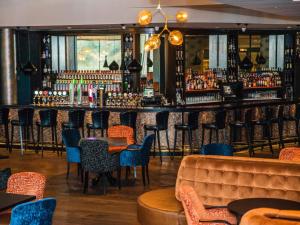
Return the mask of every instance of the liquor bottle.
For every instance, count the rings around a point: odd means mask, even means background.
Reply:
[[[70,104],[73,105],[74,103],[74,93],[75,95],[74,91],[75,85],[75,80],[73,79],[71,83],[69,85],[69,92]]]
[[[77,104],[80,105],[82,104],[82,90],[83,80],[81,77],[81,79],[77,86]]]

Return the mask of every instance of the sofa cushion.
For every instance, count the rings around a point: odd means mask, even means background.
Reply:
[[[182,204],[175,197],[175,188],[167,188],[165,189],[160,189],[144,193],[138,199],[138,220],[142,222],[143,225],[152,225],[156,224],[163,225],[182,225],[186,224],[186,220],[184,214]]]

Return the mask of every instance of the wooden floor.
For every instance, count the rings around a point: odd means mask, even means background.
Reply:
[[[159,158],[152,159],[149,167],[150,179],[150,186],[144,188],[141,179],[141,172],[139,168],[137,170],[137,179],[134,184],[123,186],[121,190],[116,187],[108,187],[106,195],[103,195],[101,183],[94,187],[90,185],[88,194],[82,194],[82,185],[76,173],[76,167],[74,164],[73,169],[68,181],[66,181],[66,170],[65,155],[59,157],[55,154],[51,152],[44,152],[44,158],[31,151],[27,151],[22,160],[19,150],[14,150],[9,159],[0,160],[0,168],[11,167],[14,173],[21,171],[33,171],[41,173],[47,176],[47,181],[45,197],[55,197],[57,200],[57,206],[54,217],[54,225],[103,225],[115,225],[119,224],[126,225],[137,225],[136,206],[136,201],[138,196],[143,193],[150,190],[168,186],[174,186],[177,172],[180,161],[180,158],[171,161],[168,157],[164,157],[164,162],[162,166],[160,165]],[[0,154],[8,153],[4,149],[0,149]],[[122,170],[124,178],[126,172]]]
[[[0,168],[8,167],[12,168],[13,173],[23,171],[33,171],[41,173],[47,176],[47,183],[45,197],[55,197],[57,200],[57,206],[54,217],[54,225],[101,225],[115,225],[119,224],[126,225],[138,225],[136,210],[136,202],[139,195],[147,191],[163,187],[174,186],[175,184],[177,172],[181,160],[181,156],[172,160],[168,157],[163,158],[162,166],[159,161],[159,157],[151,158],[149,169],[151,186],[143,187],[141,179],[141,172],[139,168],[137,171],[137,178],[134,184],[123,186],[121,191],[116,187],[109,187],[106,195],[103,195],[101,184],[95,187],[89,187],[89,194],[82,194],[82,185],[79,178],[76,173],[76,166],[72,166],[72,172],[67,182],[66,177],[66,170],[65,153],[62,157],[58,157],[55,153],[49,152],[44,152],[44,158],[41,158],[41,154],[36,154],[32,151],[27,151],[22,159],[19,150],[14,149],[9,159],[0,160]],[[256,157],[270,157],[271,155],[267,149],[263,151],[257,150]],[[242,156],[248,156],[248,152],[244,151],[235,155]],[[8,152],[4,149],[0,149],[0,154],[5,154]],[[122,177],[125,177],[125,171],[123,171]],[[276,155],[279,155],[277,150]]]

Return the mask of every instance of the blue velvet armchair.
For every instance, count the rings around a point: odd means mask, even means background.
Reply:
[[[122,151],[120,154],[120,163],[121,167],[132,167],[141,166],[142,168],[143,183],[145,186],[145,172],[147,176],[148,185],[149,183],[149,177],[148,166],[150,153],[151,149],[154,139],[155,135],[153,134],[145,137],[143,141],[142,145],[130,145],[127,150]]]
[[[19,205],[13,208],[11,216],[10,225],[51,225],[53,216],[56,206],[56,199],[52,198],[46,198],[41,200],[33,202],[25,203]]]
[[[71,163],[77,163],[78,165],[78,173],[81,172],[81,167],[80,162],[81,164],[80,155],[80,151],[79,142],[81,138],[80,133],[78,129],[66,129],[62,131],[62,138],[63,142],[66,147],[67,163],[67,174],[66,178],[68,179],[69,176],[70,166]]]
[[[209,144],[201,147],[200,152],[201,155],[216,155],[229,156],[233,156],[234,148],[233,150],[232,146],[224,144]]]

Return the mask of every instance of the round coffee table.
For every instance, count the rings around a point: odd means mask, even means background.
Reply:
[[[258,208],[271,208],[283,210],[300,210],[300,202],[282,199],[268,198],[251,198],[247,199],[242,199],[233,201],[228,204],[228,210],[237,216],[238,222],[239,222],[243,215],[247,212],[253,209]]]

